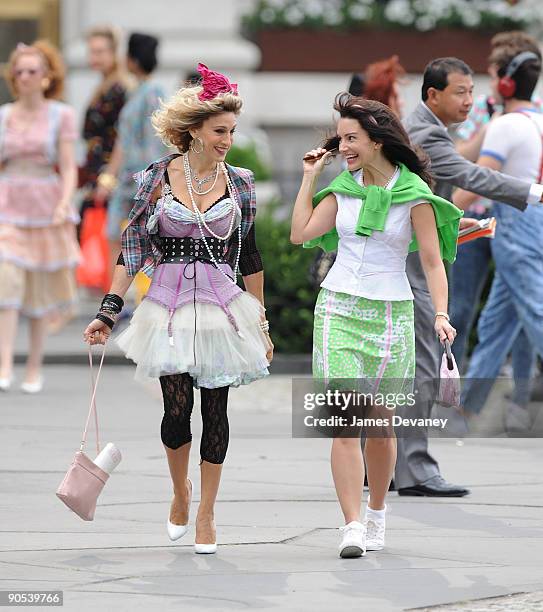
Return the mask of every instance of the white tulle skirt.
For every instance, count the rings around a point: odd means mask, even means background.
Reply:
[[[169,312],[167,308],[149,299],[144,299],[134,312],[128,328],[119,334],[115,340],[126,356],[137,364],[135,378],[142,381],[166,375],[188,373],[192,376],[196,387],[213,388],[244,385],[268,375],[266,354],[268,345],[266,337],[259,325],[263,308],[256,298],[246,291],[232,299],[228,307],[234,317],[240,333],[236,332],[226,314],[218,305],[206,303],[187,303],[176,310],[171,321],[173,344],[168,332]]]

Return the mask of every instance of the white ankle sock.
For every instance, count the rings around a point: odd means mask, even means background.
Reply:
[[[369,507],[369,504],[366,508],[366,517],[377,521],[380,520],[385,520],[386,510],[387,509],[386,504],[382,510],[375,510]]]

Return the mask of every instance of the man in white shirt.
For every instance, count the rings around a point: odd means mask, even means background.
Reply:
[[[492,252],[496,267],[492,288],[478,323],[478,342],[471,359],[463,396],[464,409],[475,413],[481,410],[497,375],[519,333],[524,329],[537,352],[543,357],[543,208],[538,205],[529,205],[523,213],[496,201],[493,214],[497,219],[496,237],[492,243]],[[540,181],[543,177],[543,113],[530,101],[541,72],[541,54],[539,50],[518,52],[516,47],[502,49],[497,61],[496,86],[504,98],[504,114],[489,125],[478,161],[479,165],[504,172],[527,181]],[[531,423],[527,396],[522,404],[511,403],[506,412],[505,425],[509,431],[529,431]],[[477,196],[461,189],[454,197],[455,203],[464,208],[472,203]],[[531,372],[526,372],[527,380]]]
[[[450,314],[457,333],[452,349],[460,371],[465,371],[465,361],[470,333],[478,314],[482,293],[488,277],[492,260],[490,239],[473,240],[459,246],[456,260],[449,270]],[[488,94],[480,94],[475,100],[467,120],[455,128],[456,148],[465,157],[475,163],[478,158],[489,121],[503,113],[503,100],[497,88],[497,68],[495,61],[504,47],[515,47],[519,53],[523,51],[538,51],[539,45],[535,38],[522,31],[510,31],[497,33],[491,40],[491,51],[488,63],[488,72],[492,79]],[[522,382],[526,376],[526,372],[531,370],[535,361],[535,354],[525,334],[521,332],[512,348],[511,357],[515,383],[514,396],[520,400],[524,391]],[[480,219],[492,216],[491,207],[493,201],[486,198],[479,198],[466,210],[465,217]],[[533,93],[532,102],[538,110],[543,111],[543,99]]]
[[[431,159],[431,170],[436,180],[435,193],[450,200],[454,187],[466,188],[486,197],[504,202],[523,211],[529,203],[541,203],[543,194],[543,185],[518,179],[470,162],[457,152],[454,143],[447,130],[450,125],[463,122],[467,118],[473,102],[473,89],[472,70],[458,58],[441,58],[430,62],[425,71],[422,92],[422,101],[412,114],[405,120],[405,126],[413,143],[421,146]],[[395,483],[400,495],[425,496],[464,496],[470,492],[465,487],[447,483],[440,474],[438,462],[429,454],[427,437],[398,438],[398,457],[395,473]],[[416,383],[422,386],[429,381],[437,381],[439,377],[439,364],[442,351],[433,332],[435,310],[431,301],[425,276],[417,253],[411,253],[407,259],[407,273],[415,298],[416,372]],[[416,418],[428,418],[433,404],[434,395],[419,394],[417,402],[410,410],[409,416]]]

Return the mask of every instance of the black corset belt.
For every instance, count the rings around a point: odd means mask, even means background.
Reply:
[[[190,263],[197,260],[202,261],[212,261],[210,251],[217,263],[227,263],[225,256],[227,248],[226,241],[211,237],[205,239],[207,247],[203,239],[188,237],[161,237],[162,257],[160,263]]]

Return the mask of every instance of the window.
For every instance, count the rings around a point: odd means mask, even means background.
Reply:
[[[0,104],[10,101],[11,96],[3,76],[5,65],[13,48],[20,42],[30,44],[38,38],[46,38],[55,45],[59,45],[59,0],[0,0],[0,67],[1,71],[0,84]]]

